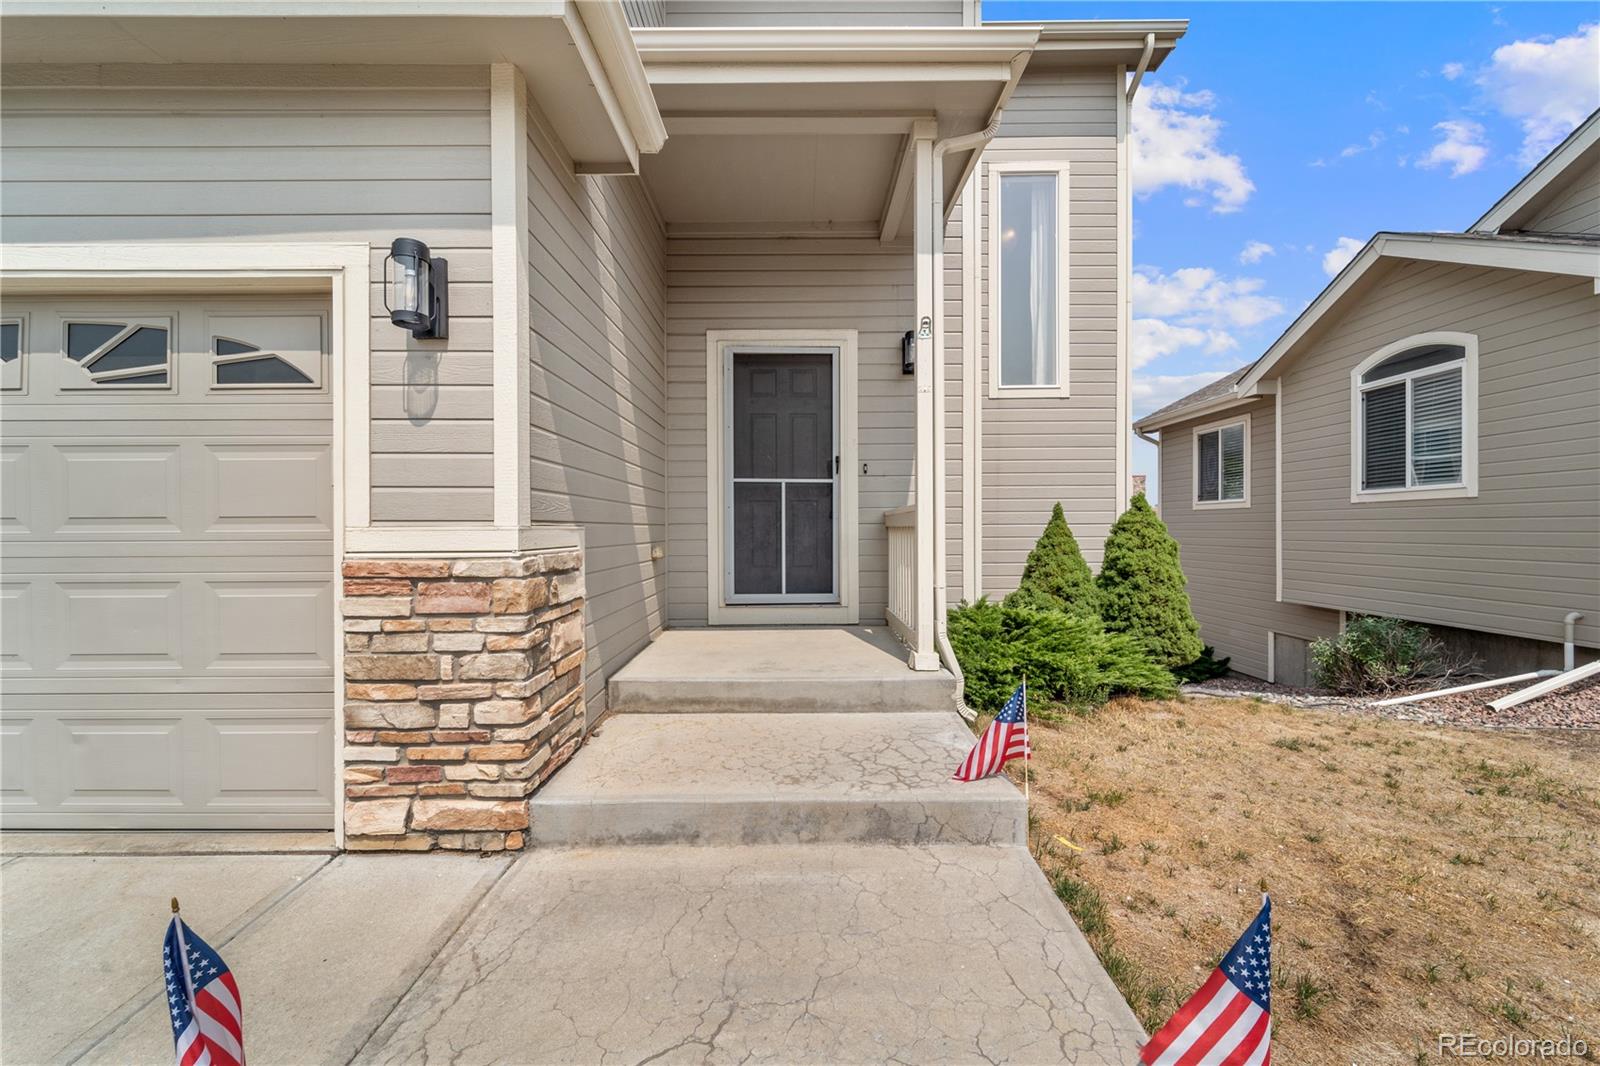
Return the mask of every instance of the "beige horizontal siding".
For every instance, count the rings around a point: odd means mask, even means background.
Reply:
[[[944,470],[944,517],[946,541],[945,584],[948,602],[953,605],[959,601],[963,584],[963,508],[966,502],[963,492],[963,364],[964,354],[962,329],[964,300],[962,248],[965,230],[959,202],[949,217],[944,253],[940,261],[943,291],[944,357],[942,370],[945,393],[942,416],[945,429]]]
[[[1299,602],[1549,641],[1560,639],[1566,611],[1585,610],[1578,638],[1587,645],[1600,645],[1600,300],[1585,279],[1443,264],[1410,263],[1391,267],[1290,366],[1283,379],[1284,593]],[[1350,369],[1379,347],[1429,329],[1476,333],[1479,345],[1479,494],[1476,498],[1350,503]]]
[[[585,669],[591,723],[604,709],[605,679],[643,647],[663,626],[664,569],[649,556],[666,538],[665,230],[638,177],[575,176],[536,112],[531,117],[529,146],[530,318],[532,333],[530,396],[531,509],[534,522],[577,523],[584,532],[587,645]]]
[[[376,522],[490,521],[492,440],[488,94],[486,68],[436,68],[421,72],[380,68],[169,67],[41,68],[10,66],[0,128],[5,155],[0,192],[0,238],[7,242],[352,241],[371,244],[372,517]],[[450,263],[452,318],[448,342],[417,342],[388,322],[381,291],[382,262],[393,237],[421,238]]]
[[[621,0],[624,12],[630,26],[648,28],[664,26],[666,17],[666,0]]]
[[[663,25],[672,27],[881,26],[962,26],[964,17],[964,0],[763,0],[664,0],[665,14]]]
[[[1545,232],[1586,233],[1600,233],[1600,154],[1585,166],[1579,167],[1576,176],[1541,209],[1523,228]]]
[[[1202,642],[1213,647],[1218,657],[1230,656],[1232,669],[1265,680],[1268,673],[1267,634],[1278,633],[1309,640],[1338,633],[1338,611],[1276,602],[1275,559],[1274,410],[1271,396],[1243,408],[1250,418],[1248,508],[1208,508],[1194,506],[1193,444],[1195,427],[1239,418],[1232,412],[1162,428],[1160,435],[1161,516],[1178,542],[1192,608],[1200,625]]]
[[[984,167],[980,333],[985,355],[982,368],[983,592],[996,599],[1016,588],[1027,555],[1059,501],[1090,565],[1098,567],[1105,535],[1117,514],[1117,437],[1127,429],[1117,423],[1117,338],[1121,323],[1118,309],[1116,83],[1113,69],[1046,71],[1026,75],[1005,112],[1001,133],[983,156],[989,162],[1064,159],[1069,163],[1068,275],[1069,281],[1067,373],[1071,395],[1067,398],[989,397],[988,305],[993,267],[987,249],[988,176]]]
[[[911,503],[915,442],[913,379],[900,373],[900,337],[915,315],[912,255],[904,246],[886,248],[874,240],[834,239],[722,240],[670,239],[667,246],[668,623],[679,625],[703,624],[707,621],[708,577],[706,394],[706,334],[713,330],[858,330],[858,461],[868,468],[858,479],[861,619],[882,621],[886,602],[886,548],[882,511]]]

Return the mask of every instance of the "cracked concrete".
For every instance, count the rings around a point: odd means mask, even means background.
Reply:
[[[251,1063],[604,1063],[1131,1062],[1142,1033],[1024,848],[1011,847],[770,846],[556,849],[484,859],[455,855],[22,856],[1,866],[0,1062],[171,1063],[171,1038],[160,994],[158,953],[170,893],[182,892],[186,916],[227,958],[243,989]]]
[[[525,856],[504,877],[355,1060],[367,1063],[451,1062],[648,1063],[1058,1062],[1104,1064],[1133,1062],[1143,1033],[1024,849],[951,846],[903,848],[810,845],[552,850]]]
[[[1026,833],[1026,806],[1020,793],[1003,777],[962,784],[950,776],[972,744],[972,735],[953,711],[837,714],[741,714],[613,715],[566,768],[532,799],[530,840],[546,845],[804,843],[935,843],[1022,844]]]

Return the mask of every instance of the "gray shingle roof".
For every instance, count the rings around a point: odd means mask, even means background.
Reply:
[[[1151,413],[1136,420],[1137,424],[1160,418],[1169,420],[1172,415],[1222,397],[1232,391],[1237,384],[1255,364],[1252,362]]]

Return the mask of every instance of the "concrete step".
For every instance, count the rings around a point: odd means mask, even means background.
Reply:
[[[544,846],[644,844],[864,843],[1018,845],[1026,842],[1026,805],[1020,792],[1004,777],[962,784],[950,776],[975,739],[953,710],[891,713],[755,715],[751,714],[614,715],[606,719],[572,761],[530,800],[531,843]]]
[[[872,713],[944,710],[954,707],[955,680],[946,670],[914,672],[906,664],[907,653],[884,627],[861,627],[667,630],[609,679],[608,707],[617,713]]]

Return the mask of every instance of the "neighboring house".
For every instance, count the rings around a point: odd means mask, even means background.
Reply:
[[[1136,422],[1140,434],[1159,433],[1162,514],[1180,545],[1202,638],[1244,674],[1291,683],[1306,681],[1308,641],[1338,632],[1342,613],[1392,616],[1428,624],[1456,651],[1502,671],[1561,665],[1567,615],[1576,610],[1575,644],[1600,649],[1600,118],[1592,115],[1466,233],[1378,233],[1259,360]]]
[[[606,679],[668,626],[889,623],[917,670],[937,669],[943,603],[1010,591],[1053,502],[1063,501],[1091,563],[1128,493],[1129,100],[1185,30],[1175,21],[981,25],[975,0],[551,2],[324,3],[13,0],[3,16],[3,266],[4,822],[9,827],[331,827],[381,847],[408,795],[444,796],[416,826],[517,845],[508,812],[553,772],[605,709]],[[448,306],[439,331],[424,265]]]

